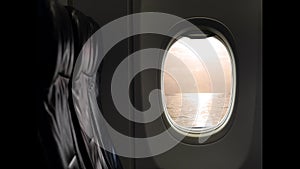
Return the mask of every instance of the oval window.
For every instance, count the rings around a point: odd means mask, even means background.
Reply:
[[[231,50],[229,46],[226,46],[220,38],[216,36],[212,36],[204,38],[194,38],[190,37],[182,37],[172,44],[171,44],[166,53],[163,63],[162,86],[164,107],[166,116],[170,124],[177,129],[190,133],[199,133],[213,131],[226,124],[231,114],[235,95],[235,65]]]

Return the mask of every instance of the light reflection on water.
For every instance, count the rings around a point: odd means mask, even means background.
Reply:
[[[175,123],[181,126],[188,127],[208,127],[217,125],[221,121],[225,115],[228,108],[229,98],[229,94],[226,95],[222,93],[179,93],[172,95],[166,95],[166,104],[168,112]]]

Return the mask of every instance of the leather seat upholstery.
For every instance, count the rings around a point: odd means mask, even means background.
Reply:
[[[92,168],[108,168],[122,168],[118,158],[115,154],[109,153],[101,149],[82,131],[78,122],[78,117],[75,113],[74,106],[72,102],[71,84],[73,68],[77,57],[83,45],[92,34],[99,29],[99,25],[95,22],[90,17],[86,16],[72,7],[66,7],[59,4],[56,1],[42,0],[38,2],[38,22],[37,37],[38,51],[36,59],[38,75],[36,91],[36,107],[38,131],[38,136],[40,147],[44,154],[48,168],[64,169],[69,168],[87,169]]]

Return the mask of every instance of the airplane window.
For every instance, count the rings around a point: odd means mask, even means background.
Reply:
[[[231,114],[235,95],[235,66],[233,57],[230,48],[223,43],[217,36],[211,36],[211,37],[196,39],[195,38],[183,37],[172,44],[167,51],[163,62],[162,85],[162,94],[166,116],[171,125],[177,129],[189,132],[205,132],[213,130],[221,126],[226,124]]]

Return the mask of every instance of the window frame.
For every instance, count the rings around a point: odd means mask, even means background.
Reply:
[[[226,48],[230,58],[231,63],[231,67],[232,79],[230,101],[228,104],[229,107],[226,114],[222,119],[216,126],[205,128],[189,128],[178,125],[172,118],[168,112],[167,106],[164,100],[164,81],[163,72],[160,73],[160,77],[161,95],[162,104],[164,112],[164,120],[167,127],[172,127],[174,130],[173,135],[182,135],[186,136],[183,142],[194,144],[199,144],[198,139],[207,138],[207,140],[202,143],[208,143],[217,140],[226,134],[231,126],[235,115],[235,111],[237,96],[237,82],[238,84],[237,74],[236,57],[235,53],[234,40],[232,35],[228,28],[223,24],[216,20],[207,18],[194,17],[187,20],[194,24],[203,31],[203,35],[199,38],[204,38],[213,37],[220,41]],[[164,66],[168,51],[173,44],[179,39],[183,37],[189,37],[189,34],[191,34],[188,29],[183,30],[185,31],[175,29],[174,34],[174,38],[166,43],[165,54],[164,52],[161,66],[161,70],[164,70]]]

